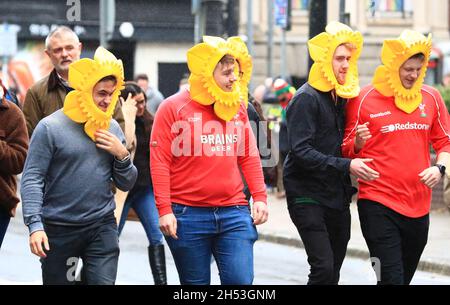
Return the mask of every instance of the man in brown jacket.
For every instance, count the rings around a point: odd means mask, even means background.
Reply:
[[[54,67],[53,71],[46,77],[42,79],[29,89],[26,95],[23,110],[26,120],[27,127],[30,138],[31,137],[35,127],[40,120],[63,107],[65,97],[72,89],[67,82],[68,78],[69,65],[74,62],[80,59],[82,44],[75,32],[65,26],[60,26],[50,32],[45,41],[45,52],[49,57]],[[113,118],[117,121],[124,131],[124,121],[122,112],[120,108],[120,103],[117,103]]]
[[[28,136],[24,118],[20,109],[14,104],[6,100],[4,96],[4,91],[2,86],[0,86],[0,248],[9,223],[10,217],[14,216],[19,199],[16,194],[17,186],[15,176],[22,172],[26,157],[28,148]]]

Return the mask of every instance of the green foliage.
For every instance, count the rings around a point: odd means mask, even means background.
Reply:
[[[446,105],[448,111],[449,110],[450,112],[450,87],[445,87],[441,85],[435,87],[437,88],[435,89],[439,90],[440,94],[441,94]]]

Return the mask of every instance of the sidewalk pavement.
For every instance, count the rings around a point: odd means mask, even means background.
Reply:
[[[422,255],[418,270],[429,272],[437,273],[450,276],[450,213],[446,210],[441,210],[431,211],[430,216],[430,227],[429,231],[428,242]],[[276,198],[274,194],[270,193],[268,195],[269,218],[266,223],[257,227],[260,239],[281,244],[304,248],[297,230],[290,218],[287,208],[286,200]],[[356,204],[352,202],[351,207],[351,217],[352,221],[351,228],[351,238],[348,245],[347,256],[355,257],[369,260],[369,254],[367,246],[361,232]]]

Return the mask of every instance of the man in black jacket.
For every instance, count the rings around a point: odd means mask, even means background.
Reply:
[[[341,148],[344,132],[344,108],[346,100],[359,94],[357,62],[362,46],[362,35],[358,32],[354,32],[347,26],[333,21],[326,27],[326,31],[311,39],[308,43],[309,52],[315,62],[310,71],[308,82],[300,88],[287,108],[287,125],[290,150],[284,164],[284,182],[290,216],[298,230],[308,256],[308,262],[311,266],[308,284],[337,284],[339,280],[339,272],[344,259],[350,235],[350,217],[349,204],[356,189],[351,186],[350,173],[362,179],[371,180],[375,179],[380,175],[364,163],[372,160],[364,159],[342,159]]]

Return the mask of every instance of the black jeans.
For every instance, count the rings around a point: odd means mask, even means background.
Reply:
[[[119,254],[118,233],[116,221],[114,214],[110,214],[99,221],[89,225],[80,227],[76,226],[66,226],[45,224],[44,227],[49,240],[50,251],[46,252],[47,258],[41,259],[43,283],[45,285],[73,285],[78,283],[75,277],[76,265],[80,257],[83,262],[83,283],[91,285],[111,285],[115,284]]]
[[[339,281],[340,271],[347,249],[347,245],[350,238],[351,218],[349,208],[342,210],[335,210],[318,204],[300,203],[294,203],[290,202],[288,206],[291,219],[297,228],[304,245],[308,258],[308,262],[311,268],[309,276],[308,285],[337,285]]]
[[[373,266],[377,276],[377,283],[380,285],[401,285],[410,283],[414,274],[427,241],[429,225],[429,214],[419,218],[411,218],[400,214],[390,209],[379,203],[368,200],[362,199],[358,201],[358,210],[362,232],[368,246]]]

